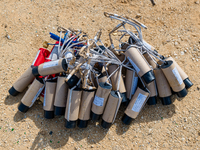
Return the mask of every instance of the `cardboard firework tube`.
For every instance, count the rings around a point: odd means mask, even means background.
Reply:
[[[86,128],[88,124],[88,120],[90,119],[91,106],[94,99],[95,91],[96,90],[83,90],[82,92],[81,103],[80,108],[79,115],[78,119],[79,118],[77,125],[80,128]]]
[[[27,112],[29,108],[33,105],[37,98],[40,94],[42,91],[44,87],[44,83],[42,79],[40,78],[35,78],[33,82],[28,89],[22,99],[21,102],[18,107],[18,110],[22,112]]]
[[[81,98],[82,92],[80,88],[75,88],[77,89],[72,90],[71,101],[71,106],[69,102],[70,98],[70,89],[68,89],[68,95],[66,107],[65,116],[65,127],[68,128],[74,128],[76,127],[76,123],[78,119],[80,106],[81,100]],[[69,114],[69,120],[67,120],[68,114],[68,108],[70,109]]]
[[[129,69],[127,69],[126,72],[125,84],[126,90],[127,91],[126,95],[129,101],[130,100],[131,100],[132,95],[134,94],[137,87],[138,82],[138,78],[137,74],[133,71]]]
[[[148,84],[156,79],[155,78],[155,77],[152,70],[151,69],[149,65],[140,52],[136,48],[129,46],[126,51],[125,54],[128,59],[132,65],[135,69],[139,76],[144,80],[146,84]]]
[[[122,118],[122,122],[127,125],[130,125],[131,121],[136,118],[142,109],[146,102],[148,98],[149,94],[145,88],[144,90],[138,87],[128,106],[126,109],[124,114]]]
[[[32,73],[32,69],[30,66],[17,80],[9,90],[10,95],[15,96],[17,96],[20,92],[24,92],[23,91],[34,79],[35,78],[33,74]]]
[[[66,71],[67,71],[68,66],[66,61],[63,57],[62,59],[52,61],[46,62],[38,66],[33,68],[32,70],[32,74],[35,76],[44,76],[54,74],[60,73]]]
[[[157,66],[157,65],[152,59],[146,51],[143,55],[149,64],[150,65],[154,68],[158,67]]]
[[[166,63],[162,64],[161,67],[162,70],[170,85],[174,92],[175,91],[177,93],[178,97],[185,97],[187,94],[187,92],[185,88],[185,85],[175,65],[173,62],[174,61],[166,61]]]
[[[164,60],[169,60],[173,61],[173,62],[177,69],[181,77],[182,78],[185,85],[186,90],[187,89],[190,88],[193,84],[189,79],[188,75],[183,71],[183,70],[172,57],[169,57]]]
[[[97,89],[97,91],[95,95],[94,100],[92,104],[91,113],[91,119],[95,121],[99,120],[101,115],[102,115],[107,101],[109,95],[111,91],[112,86],[109,84],[104,82],[100,82],[102,83],[99,83],[99,85]]]
[[[43,105],[44,113],[44,117],[47,119],[53,119],[54,117],[54,104],[56,89],[56,80],[47,80],[45,84],[45,89],[44,100]]]
[[[127,100],[126,94],[126,90],[123,78],[122,77],[121,75],[120,77],[120,82],[119,91],[122,95],[122,102],[126,102]],[[117,89],[119,76],[120,74],[119,70],[117,70],[111,77],[112,86],[113,90],[115,90],[116,92]],[[108,73],[111,74],[118,68],[118,65],[109,65],[108,68]]]
[[[32,69],[31,67],[40,65],[40,64],[44,62],[46,57],[48,56],[50,52],[47,50],[42,48],[41,47],[38,51],[34,60],[32,63],[32,65],[17,79],[13,85],[9,90],[10,95],[15,96],[17,96],[20,92],[24,92],[23,91],[34,79],[35,78],[33,74],[32,73]]]
[[[98,82],[100,83],[101,82],[105,82],[107,79],[106,72],[103,72],[98,78]]]
[[[55,108],[55,112],[54,110],[55,115],[64,115],[65,113],[66,104],[68,91],[68,86],[65,82],[66,77],[64,76],[59,76],[57,80],[57,82],[56,91],[54,104]]]
[[[71,88],[73,87],[78,83],[80,76],[80,74],[78,73],[76,73],[71,76],[70,74],[66,77],[69,78],[66,82],[66,83],[70,89]]]
[[[107,129],[108,127],[109,129],[112,124],[115,114],[116,111],[119,111],[117,110],[118,108],[119,97],[117,93],[117,91],[111,91],[111,92],[107,101],[107,104],[106,104],[104,112],[102,118],[101,126],[106,129]],[[120,102],[121,104],[122,99],[121,97]]]
[[[154,81],[146,85],[147,89],[149,89],[150,93],[149,100],[148,98],[147,104],[150,105],[156,105],[157,103],[157,92],[156,81]]]
[[[159,97],[161,100],[163,105],[169,105],[173,102],[171,102],[171,98],[170,98],[172,94],[170,86],[164,74],[161,69],[162,68],[157,68],[153,70],[155,71],[154,72],[156,79],[156,83]]]

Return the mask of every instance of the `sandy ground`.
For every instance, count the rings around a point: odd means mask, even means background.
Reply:
[[[157,5],[153,7],[149,0],[98,0],[80,1],[48,0],[43,1],[37,0],[0,0],[0,84],[0,110],[1,114],[0,119],[0,149],[95,149],[111,149],[115,150],[122,149],[199,149],[200,147],[200,62],[200,1],[196,0],[155,0]],[[42,103],[38,102],[25,114],[19,113],[17,107],[24,93],[16,97],[9,96],[8,90],[19,76],[29,67],[42,43],[46,40],[51,41],[48,33],[52,32],[56,33],[57,26],[80,28],[87,32],[92,38],[101,27],[103,30],[102,40],[109,45],[108,32],[117,24],[104,16],[103,11],[121,14],[125,14],[133,18],[137,17],[141,22],[148,26],[148,30],[143,30],[144,39],[156,47],[161,54],[173,56],[176,60],[189,76],[194,85],[189,91],[188,95],[182,99],[173,96],[173,104],[169,106],[163,106],[159,100],[157,106],[148,106],[146,105],[136,120],[130,126],[122,125],[121,120],[124,111],[122,107],[114,124],[109,130],[102,129],[98,123],[90,122],[88,128],[84,129],[66,129],[64,126],[64,117],[58,117],[52,120],[46,120],[43,116]]]

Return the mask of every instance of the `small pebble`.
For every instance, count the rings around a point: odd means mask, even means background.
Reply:
[[[50,131],[49,134],[52,135],[53,133],[54,132]]]
[[[174,45],[177,46],[178,44],[178,42],[175,42]]]
[[[136,18],[140,18],[141,16],[141,14],[137,14],[136,17]]]
[[[184,55],[184,53],[185,52],[181,51],[181,55]]]
[[[8,34],[6,35],[7,39],[11,39],[9,35]]]

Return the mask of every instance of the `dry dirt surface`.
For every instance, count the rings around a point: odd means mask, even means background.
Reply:
[[[147,150],[156,149],[200,149],[200,55],[200,0],[155,0],[156,4],[154,7],[149,0],[78,0],[0,0],[0,92],[0,149],[43,149],[111,149],[115,150],[132,149],[143,149]],[[159,100],[157,106],[150,106],[146,105],[135,121],[130,126],[122,125],[121,118],[124,111],[122,107],[118,114],[115,122],[109,130],[102,129],[100,125],[91,121],[86,129],[66,129],[64,126],[64,117],[57,117],[51,120],[46,120],[43,116],[42,103],[38,101],[26,114],[19,113],[17,107],[24,93],[22,93],[16,97],[13,97],[8,94],[9,89],[17,78],[30,66],[38,50],[42,45],[45,40],[53,42],[49,36],[49,32],[57,33],[56,30],[58,26],[80,28],[87,32],[92,38],[101,27],[103,29],[102,42],[109,44],[108,32],[116,25],[116,21],[112,21],[108,18],[104,17],[103,12],[112,12],[120,15],[124,14],[137,19],[146,25],[149,29],[143,31],[144,39],[154,46],[161,54],[173,56],[179,64],[189,76],[191,80],[194,84],[185,98],[181,99],[173,95],[173,104],[169,106],[163,106]]]

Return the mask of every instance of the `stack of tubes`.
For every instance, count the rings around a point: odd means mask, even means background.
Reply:
[[[126,107],[122,118],[122,122],[127,125],[138,116],[145,104],[152,105],[156,105],[158,97],[161,100],[163,105],[169,105],[172,103],[171,98],[172,94],[176,94],[180,98],[187,96],[187,89],[193,85],[188,76],[181,68],[172,57],[165,57],[157,52],[155,48],[143,40],[141,28],[148,29],[145,25],[136,20],[126,16],[120,16],[115,14],[103,13],[107,17],[121,22],[109,33],[110,42],[110,46],[106,47],[101,40],[101,30],[97,33],[93,39],[89,39],[87,34],[81,30],[67,29],[60,27],[58,28],[59,36],[50,32],[50,37],[56,41],[54,45],[46,42],[43,45],[44,48],[40,48],[32,64],[13,85],[9,91],[10,95],[15,96],[24,91],[29,86],[18,107],[18,111],[26,113],[33,105],[37,99],[43,100],[44,117],[51,120],[55,115],[58,116],[64,115],[66,120],[65,125],[66,128],[74,128],[77,126],[80,128],[86,128],[89,120],[98,121],[101,119],[101,126],[108,129],[114,123],[119,109],[122,104]],[[122,36],[117,40],[119,47],[114,44],[112,37],[113,32],[120,32]],[[46,49],[49,45],[53,45],[52,51]],[[134,31],[127,29],[127,26],[134,27]]]

